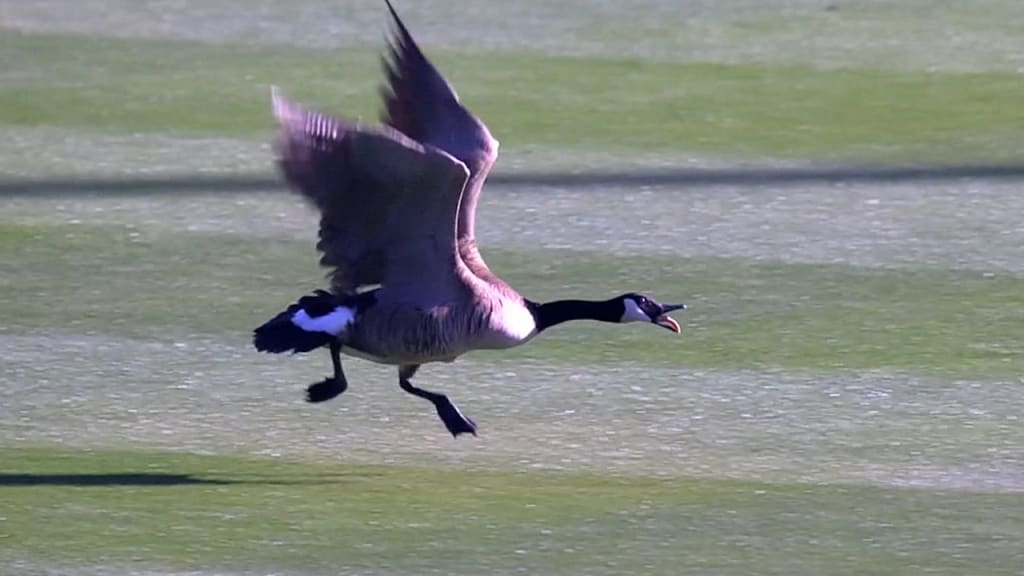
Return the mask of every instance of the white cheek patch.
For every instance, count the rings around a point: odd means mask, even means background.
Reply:
[[[352,308],[344,307],[338,307],[331,312],[325,315],[314,318],[310,317],[305,309],[301,309],[293,315],[291,319],[292,323],[307,332],[323,332],[337,336],[342,333],[355,318],[355,312]]]
[[[631,322],[651,322],[651,318],[643,311],[633,299],[627,297],[624,301],[625,310],[620,322],[624,323]]]

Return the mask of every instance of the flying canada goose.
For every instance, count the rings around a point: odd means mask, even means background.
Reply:
[[[278,165],[289,185],[321,212],[318,245],[322,265],[330,268],[330,291],[316,290],[254,330],[254,345],[259,351],[301,353],[328,346],[334,375],[307,388],[307,400],[320,403],[342,394],[348,386],[341,364],[340,353],[397,366],[401,389],[431,401],[450,434],[476,433],[476,426],[447,396],[416,387],[410,381],[422,363],[450,361],[473,349],[502,349],[524,344],[545,329],[567,321],[587,319],[613,323],[646,322],[680,333],[680,325],[667,314],[685,305],[664,305],[637,293],[627,293],[604,301],[568,300],[540,303],[522,297],[489,269],[477,249],[474,232],[476,205],[485,179],[497,156],[498,144],[481,121],[463,107],[453,89],[424,55],[388,1],[396,32],[384,64],[388,85],[382,90],[385,106],[382,126],[364,126],[309,110],[286,99],[275,87],[272,94],[273,112],[283,132],[277,142]]]

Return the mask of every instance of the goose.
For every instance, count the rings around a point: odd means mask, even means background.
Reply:
[[[643,322],[681,333],[680,324],[668,314],[686,307],[682,304],[662,304],[643,294],[628,292],[603,301],[574,299],[538,302],[525,298],[490,270],[479,252],[475,238],[475,212],[481,189],[498,153],[498,144],[484,124],[460,103],[458,95],[420,49],[388,0],[395,33],[383,62],[387,85],[381,88],[385,106],[381,125],[366,125],[309,109],[288,99],[276,86],[271,89],[272,110],[281,131],[275,142],[278,168],[289,188],[310,203],[320,214],[318,247],[321,266],[329,268],[330,289],[308,293],[253,331],[254,348],[266,353],[304,353],[327,347],[333,366],[333,375],[307,387],[306,400],[317,403],[335,398],[348,389],[340,355],[397,366],[400,389],[431,402],[452,437],[467,433],[477,435],[477,425],[445,395],[415,386],[411,381],[422,364],[451,361],[472,350],[512,348],[526,343],[545,330],[568,321],[591,320],[609,323]]]

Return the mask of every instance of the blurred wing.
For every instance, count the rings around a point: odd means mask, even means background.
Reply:
[[[446,153],[429,146],[423,146],[393,130],[360,127],[289,102],[275,89],[273,95],[273,111],[283,131],[278,143],[279,167],[291,187],[318,208],[321,214],[318,248],[322,253],[321,264],[332,268],[332,288],[338,293],[351,293],[363,286],[375,284],[390,286],[415,285],[416,293],[409,293],[410,299],[419,296],[429,305],[453,286],[456,254],[455,242],[456,215],[468,172],[463,164]]]
[[[474,238],[474,223],[477,200],[486,177],[498,154],[498,141],[493,138],[485,125],[462,105],[455,91],[422,52],[392,6],[387,2],[396,28],[384,66],[388,84],[382,90],[385,106],[383,122],[420,143],[431,145],[447,152],[466,165],[470,173],[470,179],[463,197],[459,215],[458,234],[460,238]]]

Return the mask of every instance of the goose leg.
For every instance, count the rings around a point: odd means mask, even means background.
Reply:
[[[404,365],[399,368],[400,387],[406,392],[415,396],[426,399],[433,403],[439,416],[450,433],[455,437],[462,433],[470,433],[476,436],[476,425],[471,419],[464,415],[446,395],[432,392],[413,386],[410,381],[420,365]]]
[[[332,341],[330,345],[330,352],[334,370],[333,377],[328,378],[321,382],[310,385],[307,389],[307,401],[314,403],[323,402],[332,399],[341,394],[347,389],[348,384],[341,366],[340,356],[341,344],[336,341]]]

